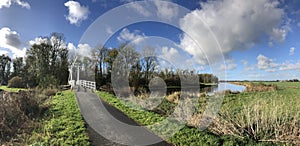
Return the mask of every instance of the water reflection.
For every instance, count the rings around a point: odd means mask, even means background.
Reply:
[[[212,95],[213,93],[227,90],[231,90],[233,92],[242,92],[247,89],[246,88],[246,87],[241,85],[237,85],[229,83],[219,83],[218,85],[210,86],[200,86],[200,92],[201,93],[207,93],[208,95]],[[171,94],[175,92],[179,92],[183,90],[186,91],[188,91],[190,89],[191,91],[195,91],[195,89],[193,88],[199,88],[199,87],[186,87],[183,89],[182,89],[179,87],[168,87],[167,90],[167,95]]]

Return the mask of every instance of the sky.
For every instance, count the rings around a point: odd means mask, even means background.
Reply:
[[[249,1],[241,0],[191,0],[187,1],[171,0],[154,0],[144,1],[122,0],[79,0],[75,1],[67,0],[0,0],[0,54],[6,54],[13,58],[26,56],[26,52],[32,44],[43,42],[43,37],[48,36],[53,32],[63,33],[65,37],[65,44],[72,53],[76,50],[79,54],[89,56],[92,48],[103,45],[109,48],[114,48],[125,42],[129,42],[135,46],[137,50],[142,52],[143,48],[155,48],[156,55],[163,60],[162,64],[171,64],[174,68],[193,69],[200,73],[213,73],[221,79],[234,80],[282,80],[300,78],[300,0],[253,0]]]

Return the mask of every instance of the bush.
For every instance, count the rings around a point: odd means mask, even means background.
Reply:
[[[49,89],[45,89],[43,90],[43,94],[49,97],[50,96],[55,96],[57,92],[57,89],[51,88],[47,88]]]
[[[14,77],[8,81],[8,88],[24,88],[25,87],[23,79],[21,77],[15,76],[17,77]]]
[[[33,119],[39,116],[40,112],[40,109],[38,104],[34,98],[33,99],[31,93],[25,91],[13,92],[6,92],[2,91],[1,93],[0,91],[0,117],[4,117],[0,119],[0,142],[3,141],[10,141],[10,139],[21,131],[30,131],[31,128],[34,129]]]

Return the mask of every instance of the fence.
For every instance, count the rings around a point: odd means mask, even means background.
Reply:
[[[96,82],[89,81],[83,80],[79,80],[79,85],[83,87],[91,89],[96,90]]]

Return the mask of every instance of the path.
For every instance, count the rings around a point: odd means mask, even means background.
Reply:
[[[128,117],[123,113],[117,109],[111,106],[102,100],[94,93],[81,87],[77,88],[79,89],[75,89],[76,98],[77,98],[78,105],[83,116],[88,125],[89,135],[91,139],[92,145],[104,145],[108,146],[113,145],[142,145],[165,146],[169,146],[171,145],[164,141],[159,137],[149,131],[145,128],[140,126],[133,120]],[[116,142],[114,142],[106,139],[111,139]]]

